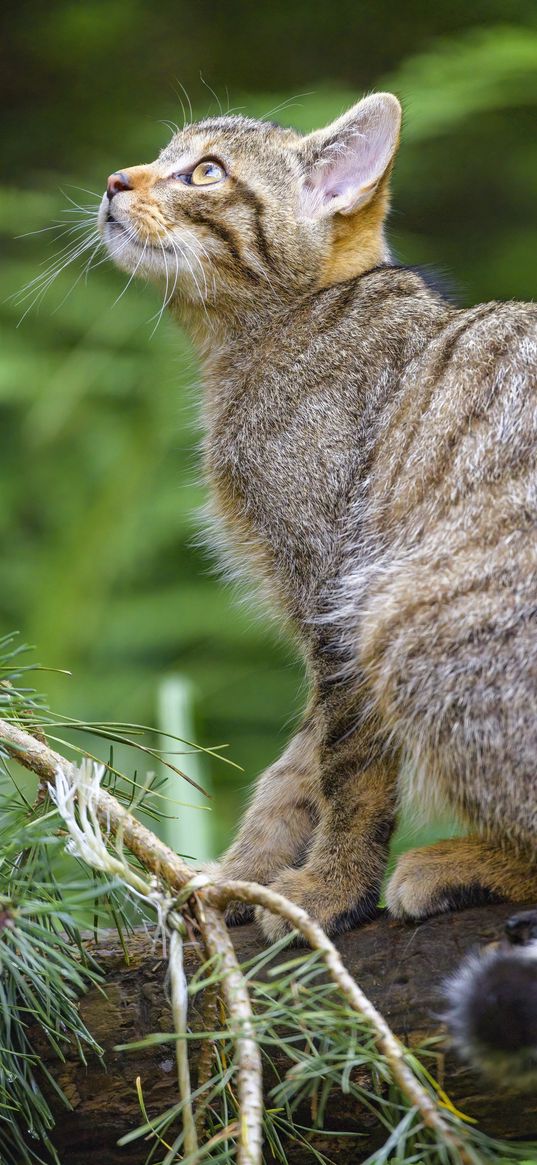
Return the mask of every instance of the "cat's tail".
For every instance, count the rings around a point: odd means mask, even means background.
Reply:
[[[447,1007],[444,1016],[454,1045],[463,1058],[496,1082],[516,1088],[530,1087],[537,1079],[537,909],[512,916],[506,924],[507,942],[483,953],[468,956],[446,984]]]

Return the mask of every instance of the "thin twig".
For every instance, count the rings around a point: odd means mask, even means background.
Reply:
[[[198,1138],[201,1139],[206,1129],[206,1108],[203,1104],[203,1094],[212,1077],[215,1051],[215,1045],[213,1040],[206,1038],[202,1040],[197,1063],[197,1090],[200,1100],[196,1113],[196,1127]],[[206,1032],[215,1031],[218,1021],[217,1015],[219,996],[218,989],[215,983],[209,983],[203,990],[201,1017],[201,1031]]]
[[[179,1037],[175,1044],[179,1093],[182,1104],[182,1114],[185,1157],[198,1152],[198,1142],[192,1107],[188,1050],[186,1038],[188,1002],[187,986],[183,962],[183,940],[177,925],[171,930],[170,941],[169,964],[172,1012],[175,1031]]]
[[[238,1165],[256,1165],[261,1160],[263,1104],[261,1055],[255,1036],[251,1002],[245,979],[239,966],[231,939],[221,912],[203,903],[198,918],[203,915],[205,940],[210,954],[219,956],[223,978],[222,983],[224,995],[231,1022],[231,1032],[236,1048],[238,1071],[239,1126]]]

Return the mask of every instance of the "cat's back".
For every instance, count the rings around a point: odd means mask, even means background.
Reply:
[[[514,479],[535,480],[537,449],[537,303],[491,302],[455,312],[404,371],[397,396],[386,409],[374,461],[375,502],[391,529],[410,526],[416,532],[449,517],[467,523],[477,501],[490,513],[496,501],[511,491]]]
[[[361,659],[366,669],[377,677],[378,694],[420,683],[424,695],[420,715],[442,715],[448,687],[454,702],[469,704],[483,684],[491,694],[507,685],[514,701],[534,700],[537,641],[537,304],[490,303],[458,312],[406,372],[399,399],[387,419],[372,472],[371,508],[382,537],[391,550],[384,570],[370,590],[361,628]],[[427,670],[418,672],[424,658]]]

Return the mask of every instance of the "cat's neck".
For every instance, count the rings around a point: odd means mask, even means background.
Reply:
[[[342,546],[338,533],[350,497],[367,481],[369,463],[389,411],[397,399],[405,368],[438,333],[452,310],[430,292],[414,273],[382,268],[362,280],[350,280],[306,297],[278,317],[270,316],[224,338],[203,357],[204,464],[213,499],[213,516],[240,561],[246,557],[295,619],[317,602]],[[297,571],[297,559],[305,562]]]
[[[278,330],[320,297],[336,294],[341,287],[354,283],[359,287],[363,278],[373,271],[391,265],[393,261],[383,236],[381,236],[381,248],[364,254],[359,262],[355,260],[351,268],[348,263],[336,263],[333,269],[327,269],[311,279],[301,293],[284,293],[270,285],[257,288],[254,293],[238,295],[234,293],[220,299],[218,303],[194,301],[177,298],[171,305],[172,315],[189,336],[203,364],[207,361],[211,364],[225,351],[235,351],[249,348],[253,349],[271,335],[277,337]]]
[[[281,325],[289,316],[292,305],[268,301],[259,303],[243,304],[226,312],[208,303],[202,307],[189,302],[177,303],[172,313],[176,321],[187,334],[194,347],[203,366],[211,363],[225,353],[253,347]]]
[[[269,365],[273,356],[278,357],[284,337],[293,356],[308,347],[315,335],[329,349],[334,344],[334,357],[342,344],[351,351],[362,346],[370,352],[393,351],[395,364],[399,363],[401,352],[420,349],[454,309],[426,284],[419,274],[392,263],[389,256],[377,266],[356,277],[313,289],[289,301],[270,299],[242,304],[231,312],[216,311],[209,304],[204,311],[183,306],[178,314],[178,321],[188,333],[199,355],[206,383],[211,384],[226,371],[234,381],[236,374],[252,365],[257,377],[262,376],[264,364]],[[334,313],[339,316],[337,337],[333,330]],[[393,302],[393,311],[386,313],[387,302]],[[384,329],[388,319],[389,340]],[[379,327],[378,318],[382,313],[383,323]]]

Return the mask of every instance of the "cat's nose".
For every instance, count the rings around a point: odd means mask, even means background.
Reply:
[[[116,194],[123,191],[130,190],[133,188],[127,175],[125,172],[120,171],[110,175],[107,182],[107,188],[106,192],[110,202]]]

